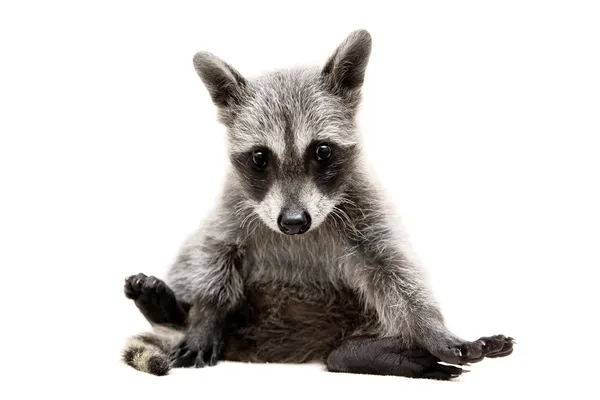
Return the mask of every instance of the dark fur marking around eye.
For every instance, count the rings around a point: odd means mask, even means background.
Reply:
[[[336,190],[342,181],[348,170],[352,168],[357,152],[356,146],[341,146],[331,142],[313,141],[307,148],[304,155],[305,163],[308,172],[321,192],[328,194]],[[325,142],[331,149],[331,154],[329,158],[322,160],[318,160],[316,154],[317,147]]]
[[[260,202],[266,195],[274,180],[274,169],[276,166],[276,156],[266,148],[261,148],[252,150],[245,152],[240,152],[231,154],[230,159],[232,164],[236,169],[242,178],[242,182],[245,188],[253,199]],[[268,160],[266,168],[262,169],[255,165],[253,159],[253,151],[259,150],[266,154]]]

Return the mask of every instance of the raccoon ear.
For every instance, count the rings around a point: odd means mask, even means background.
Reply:
[[[228,64],[219,58],[208,52],[200,52],[194,55],[193,61],[195,69],[205,85],[209,93],[214,104],[218,107],[226,108],[240,100],[247,82],[241,75],[241,74]]]
[[[370,56],[372,45],[372,41],[370,33],[365,30],[358,30],[351,33],[340,45],[326,63],[322,71],[322,75],[325,83],[330,91],[335,94],[343,97],[350,101],[355,101],[363,83],[366,69]]]

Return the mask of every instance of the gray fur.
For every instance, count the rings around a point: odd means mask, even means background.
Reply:
[[[225,332],[224,358],[232,360],[300,362],[323,359],[344,338],[356,335],[400,337],[406,346],[423,347],[442,358],[447,350],[464,342],[445,328],[443,319],[418,266],[406,249],[392,212],[371,182],[362,163],[355,118],[360,99],[360,91],[371,49],[371,38],[367,31],[355,31],[344,41],[322,68],[293,69],[274,72],[254,79],[245,78],[226,63],[209,53],[198,53],[194,58],[194,65],[219,111],[219,119],[228,128],[229,150],[232,154],[244,153],[257,146],[269,147],[280,161],[279,172],[262,200],[255,200],[246,192],[245,175],[233,167],[228,175],[219,205],[197,231],[185,242],[165,281],[179,298],[204,312],[196,315],[235,315],[242,324]],[[357,151],[344,165],[342,178],[333,191],[325,193],[317,187],[303,166],[302,158],[307,146],[316,140],[332,142]],[[314,224],[306,234],[289,236],[278,231],[276,219],[282,208],[289,203],[302,205],[312,216]]]

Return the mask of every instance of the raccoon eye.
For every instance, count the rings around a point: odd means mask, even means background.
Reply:
[[[259,168],[262,169],[266,168],[267,164],[267,157],[266,153],[260,150],[254,150],[252,154],[252,160],[255,165]]]
[[[327,159],[331,156],[332,152],[332,151],[331,147],[327,144],[322,143],[317,146],[316,151],[317,160],[322,161]]]

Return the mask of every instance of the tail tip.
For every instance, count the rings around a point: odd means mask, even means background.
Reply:
[[[143,347],[133,346],[125,349],[122,354],[122,360],[128,365],[139,371],[158,376],[162,376],[167,375],[170,369],[169,361],[167,356],[158,352],[154,349]]]
[[[167,374],[170,368],[167,357],[154,355],[154,356],[149,357],[146,365],[148,373],[159,376],[163,376]]]

